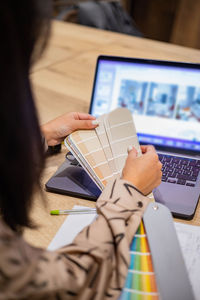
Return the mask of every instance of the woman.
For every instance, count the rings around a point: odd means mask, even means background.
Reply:
[[[0,98],[1,102],[0,117],[1,130],[0,165],[1,170],[0,191],[0,299],[117,299],[124,284],[129,263],[129,257],[128,252],[130,243],[137,229],[144,211],[150,201],[145,196],[161,182],[161,166],[153,146],[142,146],[143,156],[139,158],[136,157],[136,150],[132,149],[129,153],[123,172],[122,178],[108,184],[97,201],[97,207],[99,215],[95,222],[86,228],[77,236],[72,244],[54,252],[32,247],[23,240],[22,234],[23,228],[33,226],[29,217],[34,189],[39,188],[39,180],[44,164],[44,149],[29,79],[29,74],[31,63],[42,51],[45,45],[49,30],[49,22],[50,10],[49,1],[33,0],[21,0],[20,2],[12,0],[8,0],[0,2],[0,34],[1,38],[0,55]],[[92,116],[79,113],[70,113],[62,116],[42,126],[42,132],[48,145],[52,146],[60,143],[67,134],[79,128],[94,128],[96,125]]]

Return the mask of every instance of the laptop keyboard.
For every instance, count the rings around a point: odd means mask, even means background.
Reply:
[[[194,187],[196,183],[199,174],[200,168],[200,160],[198,160],[187,158],[180,157],[161,154],[158,154],[159,158],[159,159],[162,163],[162,173],[163,171],[162,177],[162,181],[174,184],[186,185],[187,186]],[[71,165],[80,166],[81,168],[81,166],[75,158],[72,162],[71,160]]]
[[[164,182],[168,182],[174,184],[186,185],[187,186],[194,187],[196,183],[197,179],[200,169],[200,160],[198,160],[187,158],[180,157],[161,154],[158,154],[159,158],[159,159],[163,165],[162,170],[163,174],[162,175],[162,181]]]

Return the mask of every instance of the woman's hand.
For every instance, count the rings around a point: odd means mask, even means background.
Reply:
[[[158,156],[153,146],[141,146],[141,148],[143,155],[137,158],[137,152],[134,148],[130,151],[122,174],[122,178],[130,182],[139,190],[145,195],[149,194],[151,191],[161,183],[162,173],[161,169],[162,165],[158,158]]]
[[[58,117],[55,119],[41,126],[42,133],[43,133],[45,138],[48,145],[49,146],[54,146],[61,143],[67,135],[68,135],[74,131],[80,129],[91,129],[95,128],[98,124],[95,117],[85,113],[71,112]]]

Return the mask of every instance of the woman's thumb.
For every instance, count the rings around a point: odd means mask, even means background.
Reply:
[[[136,148],[130,145],[127,150],[128,154],[132,156],[134,158],[135,156],[136,158],[138,153],[137,150],[135,149]]]
[[[96,120],[75,120],[73,125],[73,129],[76,130],[81,129],[79,130],[84,129],[93,129],[97,127],[98,123],[98,121]]]

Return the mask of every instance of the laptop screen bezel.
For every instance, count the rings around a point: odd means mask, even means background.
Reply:
[[[147,59],[139,58],[122,57],[118,56],[112,56],[100,55],[97,59],[96,67],[95,69],[95,73],[92,91],[91,99],[90,103],[89,112],[91,115],[93,105],[96,83],[98,71],[99,62],[102,60],[106,61],[123,62],[142,64],[158,66],[169,66],[186,69],[195,69],[200,71],[200,64],[196,63],[180,62],[175,61]],[[200,155],[200,151],[182,149],[174,147],[157,145],[152,143],[156,149],[161,151],[182,154],[199,156]],[[146,144],[143,141],[142,144]]]

